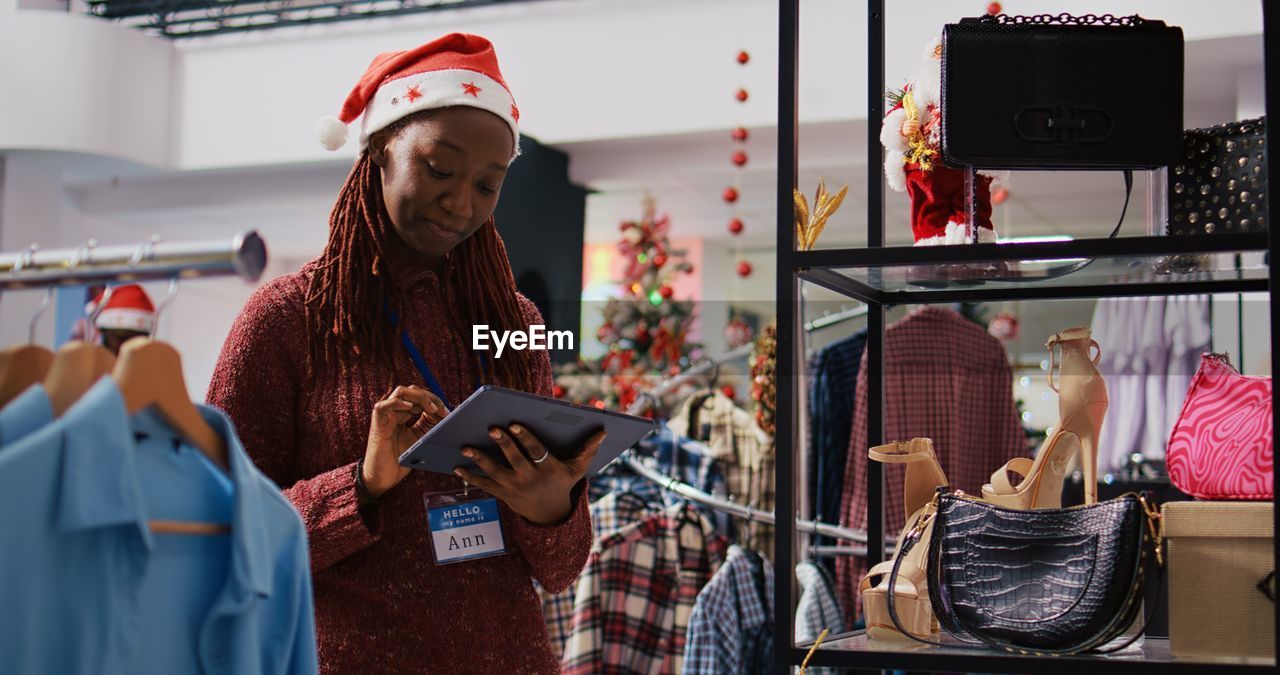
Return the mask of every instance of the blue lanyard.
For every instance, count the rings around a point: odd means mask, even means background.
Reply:
[[[414,364],[422,375],[430,390],[443,402],[446,409],[452,411],[453,407],[444,392],[425,359],[405,329],[401,328],[401,340]],[[391,319],[393,327],[398,325],[398,318],[396,311],[391,310]],[[479,389],[481,382],[477,379],[474,389]]]

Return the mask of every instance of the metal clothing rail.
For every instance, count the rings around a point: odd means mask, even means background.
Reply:
[[[869,313],[869,306],[863,305],[856,307],[842,310],[836,313],[814,319],[805,323],[804,328],[806,332],[810,332],[833,326],[855,318],[864,317]]]
[[[155,238],[135,246],[98,246],[93,240],[76,249],[42,250],[35,246],[19,253],[0,253],[0,290],[9,290],[67,285],[208,277],[234,275],[253,282],[261,276],[267,261],[266,244],[255,230],[240,232],[231,240],[188,242],[168,242]]]
[[[635,473],[669,491],[674,492],[687,499],[747,520],[771,525],[776,524],[775,513],[754,508],[712,495],[647,466],[631,452],[627,451],[618,458]],[[732,350],[717,358],[711,359],[692,367],[665,381],[652,390],[641,395],[627,410],[628,414],[639,414],[665,394],[692,378],[724,363],[749,354],[753,345],[749,343]],[[852,541],[865,544],[867,540],[865,533],[817,522],[796,519],[796,529],[837,539]]]

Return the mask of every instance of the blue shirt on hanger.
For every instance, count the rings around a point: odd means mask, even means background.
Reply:
[[[44,385],[36,383],[27,389],[0,410],[0,449],[8,446],[21,440],[30,434],[53,421],[52,405]]]
[[[42,673],[163,673],[308,674],[317,672],[314,620],[305,530],[296,511],[250,461],[226,417],[212,408],[200,407],[201,416],[226,440],[230,470],[224,474],[150,411],[129,418],[119,390],[110,378],[102,379],[60,418],[0,453],[0,540],[7,542],[0,560],[0,646],[5,672],[20,675]],[[230,523],[231,534],[215,536],[152,534],[147,523],[152,519]]]

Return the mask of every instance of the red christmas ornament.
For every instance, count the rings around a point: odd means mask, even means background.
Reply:
[[[674,295],[674,290],[668,285],[662,285],[659,289],[659,293],[663,299],[669,299]]]
[[[737,58],[737,62],[744,65],[748,63],[750,58],[748,51],[743,50],[738,53]]]
[[[749,137],[749,133],[747,129],[743,127],[737,127],[732,130],[731,134],[734,141],[746,141]]]
[[[553,388],[553,396],[558,399],[564,397],[566,393],[566,389],[560,385],[555,385]]]
[[[1002,12],[1002,5],[998,2],[992,2],[987,6],[986,10],[988,14],[993,16],[998,15]]]
[[[998,205],[1004,202],[1009,197],[1009,191],[1004,188],[997,188],[991,192],[991,203],[994,205]]]
[[[744,230],[744,224],[742,220],[736,217],[730,220],[728,224],[728,229],[731,234],[738,235]]]
[[[653,261],[654,265],[660,268],[666,264],[668,260],[666,255],[660,253],[653,256]]]
[[[721,392],[728,398],[732,400],[735,396],[736,392],[733,386],[729,385],[726,385],[721,388]]]
[[[745,88],[740,88],[736,93],[736,99],[740,102],[745,102],[749,99],[749,94]]]
[[[744,260],[738,263],[736,271],[739,276],[745,278],[749,276],[752,272],[752,267],[750,263]]]
[[[605,402],[599,399],[594,398],[590,401],[590,405],[596,408],[601,410],[605,409]]]
[[[694,266],[688,263],[684,263],[682,267],[683,271],[686,273],[692,274],[694,270]]]
[[[734,165],[741,167],[747,163],[748,157],[744,151],[739,150],[732,153],[731,160]]]
[[[737,201],[739,197],[739,193],[737,189],[733,187],[728,187],[723,191],[722,196],[725,202],[729,203],[733,203]]]

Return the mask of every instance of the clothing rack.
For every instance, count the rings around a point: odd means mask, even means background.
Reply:
[[[248,281],[257,281],[268,262],[265,242],[255,230],[246,230],[229,240],[189,242],[167,242],[156,237],[135,246],[99,246],[92,240],[77,249],[42,250],[35,245],[19,253],[0,253],[0,290],[10,290],[87,284],[236,275]]]
[[[772,525],[776,523],[774,513],[754,508],[712,495],[664,474],[648,466],[629,450],[619,457],[620,461],[638,475],[689,500],[749,521]],[[655,401],[691,378],[727,362],[749,354],[753,344],[748,343],[717,358],[707,360],[665,381],[651,391],[643,394],[628,408],[627,413],[634,415],[641,413]],[[868,540],[865,533],[823,523],[796,519],[796,529],[833,538],[865,544]]]
[[[864,317],[869,313],[869,307],[865,305],[852,308],[847,308],[833,314],[820,317],[804,323],[804,329],[807,333],[833,326],[855,318]]]

